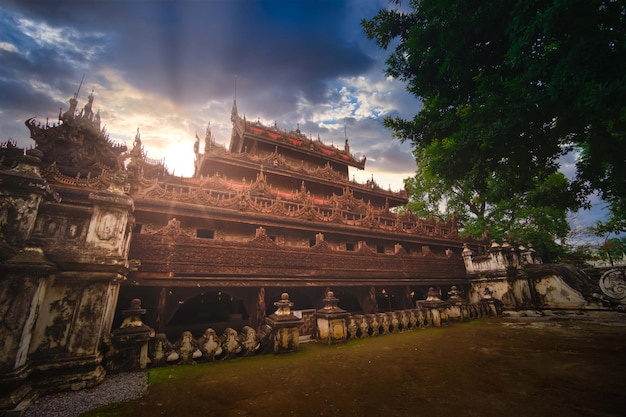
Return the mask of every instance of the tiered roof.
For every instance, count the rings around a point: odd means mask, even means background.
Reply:
[[[375,231],[380,231],[443,238],[454,238],[458,237],[455,221],[441,222],[434,219],[421,219],[409,212],[399,215],[392,212],[389,206],[375,207],[368,202],[356,197],[350,187],[346,187],[341,195],[325,197],[310,195],[303,181],[300,189],[289,193],[272,187],[267,181],[262,168],[255,180],[243,182],[232,180],[223,176],[215,176],[199,179],[190,179],[180,178],[178,183],[154,180],[149,184],[144,181],[144,187],[135,190],[132,195],[143,200],[154,199],[169,202],[178,202],[196,205],[206,208],[212,207],[216,210],[230,209],[253,216],[267,216],[309,223],[316,222],[328,225],[339,224]]]
[[[208,127],[205,139],[204,155],[199,153],[199,137],[194,147],[196,158],[196,168],[194,177],[199,178],[220,174],[250,179],[250,175],[256,175],[261,167],[265,169],[269,180],[274,186],[292,188],[299,186],[301,180],[305,181],[313,193],[323,195],[341,192],[342,188],[349,187],[355,191],[359,197],[376,205],[381,206],[388,204],[392,207],[408,203],[408,193],[404,190],[394,192],[382,188],[372,179],[363,184],[349,179],[348,167],[365,168],[366,156],[358,159],[351,153],[347,137],[343,149],[323,143],[320,139],[312,139],[303,134],[298,127],[295,131],[280,130],[277,126],[266,126],[258,122],[252,122],[238,114],[235,101],[231,116],[233,127],[229,148],[216,144]],[[315,188],[312,184],[320,184]]]
[[[372,180],[363,185],[350,180],[330,164],[340,163],[346,166],[364,166],[365,158],[358,160],[350,153],[348,143],[343,151],[306,137],[298,131],[288,132],[246,121],[233,111],[233,141],[229,151],[223,146],[216,144],[209,128],[205,138],[204,154],[199,154],[199,138],[194,146],[200,167],[204,164],[221,163],[224,171],[204,176],[197,173],[193,178],[176,177],[167,172],[162,161],[149,160],[143,148],[138,131],[133,148],[129,151],[113,143],[99,126],[99,118],[91,112],[92,95],[90,101],[79,115],[74,112],[75,101],[56,126],[39,125],[31,119],[27,123],[38,147],[49,151],[41,174],[52,184],[74,190],[107,189],[116,171],[121,170],[127,174],[127,193],[147,204],[180,204],[205,210],[210,208],[218,212],[236,210],[238,214],[267,219],[276,218],[298,222],[317,223],[327,228],[333,224],[366,229],[375,232],[422,236],[438,239],[454,239],[458,236],[455,221],[441,223],[433,219],[421,219],[408,212],[399,216],[390,209],[408,201],[406,194],[383,190]],[[84,157],[77,166],[86,166],[83,170],[68,171],[66,164],[60,165],[54,158],[64,157],[62,151],[67,149],[68,136],[76,150],[89,148],[99,150],[85,157],[81,152],[75,157]],[[247,137],[275,145],[275,150],[264,154],[232,151]],[[298,154],[324,160],[325,165],[306,164],[287,157],[280,151],[288,148],[297,150]],[[288,175],[294,186],[290,188],[271,182]],[[247,179],[233,174],[239,166],[246,169]]]
[[[316,140],[306,137],[297,127],[295,131],[282,131],[275,126],[269,127],[263,125],[259,122],[249,122],[244,119],[237,122],[242,124],[243,128],[243,135],[234,135],[231,140],[230,151],[233,152],[245,136],[253,137],[256,140],[274,145],[278,147],[290,149],[309,157],[321,158],[330,161],[343,165],[355,167],[359,169],[364,169],[366,157],[358,159],[349,152],[348,140],[346,138],[346,144],[344,149],[340,149],[332,145],[328,145],[322,142],[319,138]]]

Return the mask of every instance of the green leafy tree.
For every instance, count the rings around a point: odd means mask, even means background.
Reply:
[[[535,177],[530,190],[509,195],[503,190],[497,189],[502,186],[496,181],[490,181],[479,190],[476,186],[480,179],[470,180],[466,183],[447,184],[427,170],[429,164],[422,164],[416,175],[405,180],[405,184],[411,195],[410,211],[425,217],[436,213],[445,218],[456,215],[464,235],[488,239],[508,239],[514,243],[532,243],[547,263],[555,261],[563,255],[564,247],[555,241],[564,242],[570,230],[567,214],[568,210],[577,206],[574,196],[568,189],[568,181],[562,173],[555,172],[545,177]]]
[[[626,237],[611,237],[614,232],[615,227],[610,224],[613,219],[612,218],[605,222],[598,222],[595,226],[591,227],[591,233],[597,236],[604,238],[604,241],[598,248],[600,252],[600,256],[604,259],[608,259],[612,265],[614,260],[622,258],[626,252]]]
[[[422,109],[411,119],[387,118],[385,122],[399,140],[412,142],[418,166],[417,176],[407,181],[420,211],[433,210],[444,203],[464,221],[465,231],[474,235],[496,237],[504,232],[514,235],[542,231],[556,238],[566,235],[565,211],[586,202],[585,195],[598,189],[616,214],[626,195],[626,106],[626,41],[626,8],[623,1],[599,0],[468,0],[462,1],[416,0],[409,3],[409,10],[383,9],[372,19],[361,21],[366,35],[384,49],[392,49],[385,73],[406,82],[408,91],[423,101]],[[560,157],[572,151],[576,151],[578,174],[568,191],[576,193],[577,201],[567,196],[568,182],[558,173]]]

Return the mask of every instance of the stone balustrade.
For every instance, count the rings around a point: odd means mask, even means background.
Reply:
[[[431,288],[425,301],[417,301],[417,306],[413,308],[372,314],[350,314],[342,310],[332,311],[339,314],[345,322],[345,330],[334,334],[345,334],[341,341],[330,336],[328,329],[317,332],[316,339],[323,343],[339,343],[353,340],[442,326],[454,321],[465,321],[480,318],[498,316],[502,314],[501,302],[486,293],[484,298],[475,303],[470,303],[461,297],[457,288],[453,286],[446,301],[440,300],[440,292]],[[271,326],[271,319],[257,331],[246,325],[240,332],[228,327],[220,336],[213,328],[207,328],[197,340],[190,331],[184,331],[178,340],[171,342],[164,333],[156,333],[148,342],[147,359],[148,366],[162,366],[216,361],[267,353],[278,353],[293,352],[294,350],[276,349],[277,332]],[[315,314],[328,321],[328,311],[321,309]],[[326,301],[331,300],[333,308],[336,304],[333,292],[328,292]],[[288,296],[284,294],[279,303],[279,310],[288,300]],[[332,319],[338,318],[333,315]]]
[[[513,270],[518,270],[522,268],[526,265],[533,265],[542,264],[542,261],[531,244],[526,247],[522,245],[515,247],[505,240],[500,244],[493,240],[486,254],[477,255],[465,244],[462,254],[467,274],[470,276],[484,275],[485,276],[498,276],[505,275]]]

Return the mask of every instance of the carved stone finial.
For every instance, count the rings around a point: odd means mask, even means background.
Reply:
[[[457,286],[452,286],[449,292],[448,293],[450,302],[451,301],[458,301],[462,299],[461,295],[461,291],[459,290]]]
[[[291,307],[295,304],[290,301],[288,293],[285,292],[281,294],[281,299],[273,304],[278,308],[274,314],[278,316],[291,316]]]
[[[323,299],[324,307],[318,312],[333,313],[345,313],[345,310],[338,307],[339,299],[335,297],[334,291],[328,290],[325,295],[325,298]]]
[[[438,302],[442,300],[440,298],[441,292],[437,290],[433,287],[430,287],[428,291],[426,301],[429,302]]]
[[[320,341],[326,343],[345,343],[347,340],[348,332],[346,320],[349,316],[349,313],[338,306],[339,299],[335,297],[334,292],[328,289],[323,300],[324,305],[323,308],[316,311],[317,321],[317,334]]]
[[[140,131],[138,126],[137,129],[134,141],[134,146],[141,147],[142,144],[140,136]]]
[[[121,328],[136,327],[140,327],[144,325],[142,321],[141,316],[146,313],[146,309],[141,308],[141,300],[138,298],[136,298],[131,300],[130,304],[128,309],[122,311],[122,313],[125,317],[120,327]]]
[[[276,312],[266,318],[266,322],[271,330],[272,336],[274,343],[273,350],[275,354],[294,352],[298,350],[299,342],[299,328],[303,325],[303,320],[292,313],[290,308],[294,305],[289,299],[288,293],[282,293],[280,301],[275,302],[274,305],[278,308]]]

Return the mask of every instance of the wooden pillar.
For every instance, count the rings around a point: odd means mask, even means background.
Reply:
[[[358,297],[359,303],[364,314],[372,314],[378,312],[378,307],[376,299],[376,290],[374,286],[362,289],[358,293]]]
[[[165,320],[165,311],[167,299],[167,294],[168,290],[164,286],[160,290],[156,313],[155,326],[159,333],[163,333],[166,324]]]

